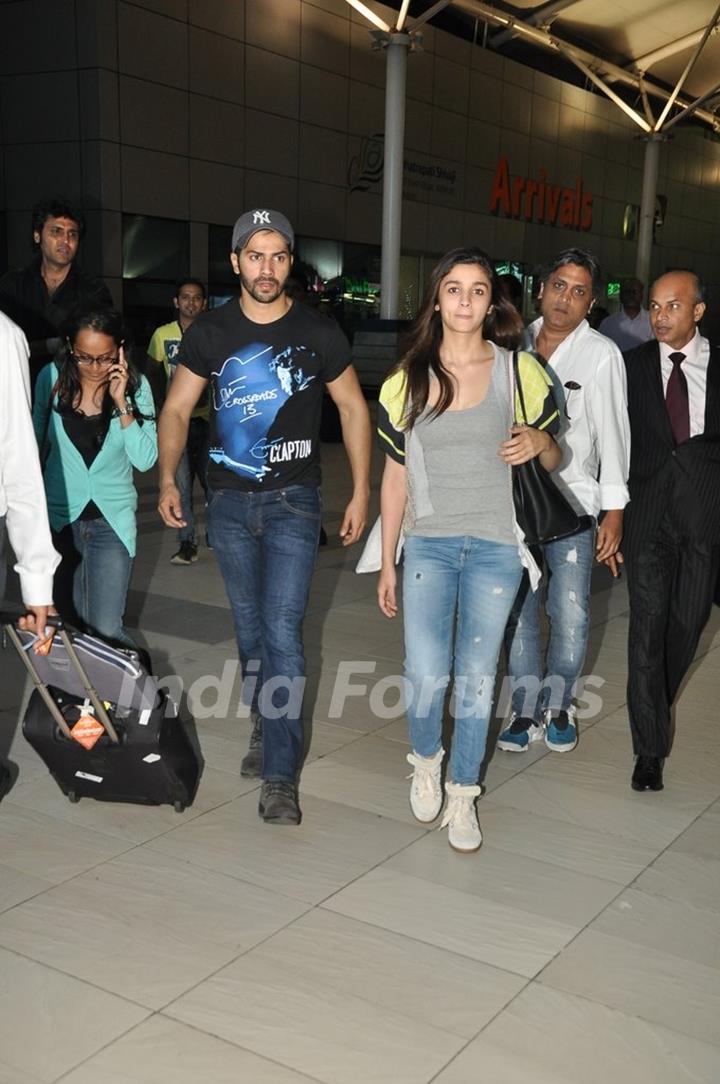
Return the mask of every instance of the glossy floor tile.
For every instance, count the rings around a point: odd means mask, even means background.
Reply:
[[[479,1070],[482,1078],[504,1084],[606,1084],[611,1080],[615,1084],[714,1084],[720,1077],[720,1048],[586,999],[543,988],[533,983],[471,1043],[436,1079],[436,1084],[477,1084]]]
[[[435,884],[479,896],[490,904],[506,907],[514,912],[525,912],[531,927],[546,917],[581,929],[602,911],[622,890],[616,883],[610,882],[528,856],[519,861],[517,856],[493,846],[485,828],[484,845],[476,855],[459,856],[470,859],[462,864],[448,843],[446,831],[434,831],[384,864],[385,869],[402,872]],[[480,824],[484,822],[480,802]]]
[[[417,939],[528,978],[537,974],[578,932],[575,926],[538,913],[530,920],[527,912],[488,900],[474,893],[436,883],[382,866],[365,875],[324,903],[326,908]],[[456,859],[466,863],[482,861],[479,855],[461,855]]]
[[[560,810],[553,816],[536,816],[532,813],[504,804],[501,793],[491,793],[481,803],[480,819],[485,838],[494,847],[517,855],[536,859],[619,884],[628,885],[646,868],[656,855],[656,849],[608,832],[578,824],[573,817],[564,816]]]
[[[0,948],[0,1069],[12,1084],[23,1080],[23,1072],[32,1081],[55,1082],[59,1076],[107,1045],[146,1017],[147,1010],[76,979]]]
[[[201,1081],[217,1084],[311,1084],[312,1079],[211,1035],[157,1014],[132,1030],[63,1078],[63,1084],[168,1084],[197,1084]]]
[[[304,794],[301,789],[302,824],[298,827],[265,825],[257,815],[257,791],[202,816],[145,846],[188,862],[198,867],[222,872],[268,889],[311,903],[317,903],[418,838],[425,830],[420,826],[413,826]]]
[[[581,934],[566,951],[543,972],[541,983],[594,1000],[707,1042],[720,1044],[720,911],[709,911],[681,902],[630,889],[620,897]]]
[[[200,879],[197,871],[186,862],[165,858],[143,847],[0,914],[0,945],[37,960],[148,1007],[157,1010],[301,914],[306,905],[206,869]],[[168,914],[168,898],[173,904]]]
[[[402,1003],[392,1009],[363,998],[349,988],[339,993],[333,986],[276,955],[269,957],[260,950],[233,963],[167,1009],[166,1014],[330,1084],[364,1084],[368,1082],[395,1081],[399,1084],[423,1084],[434,1076],[465,1043],[465,1039],[404,1014]]]
[[[573,762],[572,754],[558,754],[542,759],[493,792],[499,801],[530,814],[570,820],[584,827],[624,838],[641,845],[662,850],[676,839],[718,796],[718,786],[675,782],[660,793],[635,793],[630,788],[630,766],[623,773],[613,766],[600,763]]]
[[[6,798],[1,807],[0,824],[0,862],[19,871],[52,883],[59,883],[102,863],[129,848],[129,842],[90,828],[76,826],[52,816],[20,807]]]
[[[25,900],[42,893],[52,886],[50,882],[37,877],[34,877],[5,865],[0,865],[0,912],[8,909]]]

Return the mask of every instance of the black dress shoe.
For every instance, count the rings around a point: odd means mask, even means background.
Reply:
[[[661,758],[651,756],[639,755],[636,760],[631,782],[632,789],[636,791],[644,791],[648,790],[659,791],[663,789],[663,762]]]

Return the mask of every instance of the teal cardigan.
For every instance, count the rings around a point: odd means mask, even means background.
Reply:
[[[55,363],[49,363],[39,374],[36,386],[33,420],[37,441],[45,451],[44,477],[50,523],[56,531],[77,520],[88,502],[92,500],[133,557],[136,551],[136,522],[137,494],[133,480],[133,468],[143,472],[150,469],[157,460],[157,437],[154,402],[147,379],[143,376],[135,397],[140,413],[154,420],[144,420],[142,425],[136,420],[123,429],[119,417],[112,418],[103,444],[90,468],[67,435],[62,418],[50,405],[52,390],[59,374]]]

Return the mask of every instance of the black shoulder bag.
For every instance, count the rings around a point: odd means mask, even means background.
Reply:
[[[513,496],[516,518],[525,536],[525,542],[530,546],[549,542],[572,535],[586,526],[587,517],[579,516],[540,463],[537,456],[520,465],[512,467],[512,478]],[[517,391],[522,416],[521,423],[528,425],[522,387],[519,376],[518,354],[516,350],[513,354],[513,383]],[[514,389],[510,389],[514,408],[515,399]]]

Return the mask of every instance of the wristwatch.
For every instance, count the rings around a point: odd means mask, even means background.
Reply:
[[[122,417],[123,416],[131,415],[133,412],[131,405],[127,405],[123,408],[118,410],[118,416]]]

